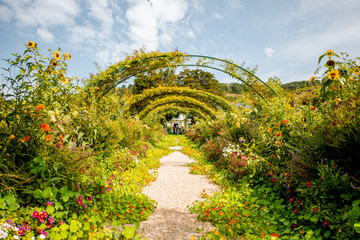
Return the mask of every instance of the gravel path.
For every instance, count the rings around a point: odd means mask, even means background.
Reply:
[[[200,222],[196,220],[196,214],[191,214],[186,207],[191,204],[196,200],[201,200],[201,194],[205,188],[207,194],[211,194],[216,191],[220,190],[218,186],[210,182],[205,176],[197,175],[190,175],[189,168],[184,165],[193,162],[188,156],[178,151],[175,151],[169,155],[164,157],[160,160],[161,166],[158,170],[158,177],[151,185],[144,188],[142,192],[158,202],[157,207],[147,221],[142,221],[138,232],[147,239],[158,240],[163,239],[172,240],[179,239],[183,240],[187,239],[191,239],[191,236],[199,236],[205,232],[210,231],[213,226],[209,223]],[[197,228],[204,229],[200,234],[196,229]],[[179,147],[172,147],[176,150],[182,149]]]

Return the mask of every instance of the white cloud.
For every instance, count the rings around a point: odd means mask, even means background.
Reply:
[[[271,48],[267,47],[264,49],[264,51],[265,53],[268,58],[272,58],[274,56],[275,52],[276,51]]]
[[[46,27],[67,24],[74,24],[74,18],[80,13],[80,9],[76,0],[64,0],[60,1],[54,0],[36,0],[32,1],[28,0],[19,0],[15,1],[11,0],[4,0],[4,2],[8,7],[13,14],[16,22],[20,26],[42,26]]]
[[[45,28],[38,28],[37,30],[37,34],[38,34],[40,38],[46,42],[53,42],[54,38],[54,35]]]
[[[159,36],[159,41],[161,45],[166,46],[170,45],[172,43],[172,39],[173,40],[171,35],[167,33],[164,33]]]
[[[113,17],[112,6],[109,6],[108,1],[106,0],[89,0],[90,10],[88,14],[91,17],[101,22],[101,29],[105,35],[110,35],[113,28],[114,21]]]
[[[10,9],[6,6],[2,5],[0,5],[0,21],[9,22],[13,16],[13,14]]]
[[[154,50],[158,48],[160,43],[160,35],[167,36],[166,40],[170,40],[171,34],[168,29],[169,25],[177,22],[184,17],[187,7],[187,3],[182,0],[160,0],[153,2],[152,7],[145,1],[141,0],[137,0],[135,1],[131,1],[131,6],[126,12],[126,17],[129,24],[129,31],[128,33],[129,37],[133,42],[132,46],[137,47],[144,45],[150,50]]]
[[[224,16],[220,14],[216,13],[214,13],[214,17],[219,20],[225,19],[224,18]]]
[[[190,30],[186,33],[187,37],[188,37],[192,39],[195,39],[196,37],[195,33],[191,30]]]

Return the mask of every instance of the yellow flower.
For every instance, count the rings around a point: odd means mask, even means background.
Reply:
[[[35,47],[35,45],[33,41],[28,41],[27,45],[30,49],[31,48]]]
[[[58,51],[55,51],[53,54],[54,58],[58,60],[60,57],[60,55]]]
[[[57,65],[57,61],[56,60],[52,60],[51,63],[53,67],[56,67]],[[56,74],[55,72],[54,74]]]
[[[309,83],[311,83],[317,78],[314,76],[312,76],[309,81]]]
[[[15,137],[13,134],[9,136],[9,139],[14,139]]]
[[[68,55],[67,54],[68,57],[69,62],[71,59],[71,54],[69,52]]]
[[[328,49],[326,53],[328,57],[330,57],[334,54],[332,50],[330,49],[329,51]]]
[[[66,60],[67,58],[67,54],[65,53],[63,53],[63,60]]]
[[[238,127],[240,127],[240,123],[238,122],[236,123],[236,127],[240,128]]]
[[[220,234],[218,233],[220,232],[216,231],[213,233],[218,236]]]
[[[261,130],[265,128],[262,126],[259,127],[260,131]]]
[[[328,75],[329,79],[334,80],[339,78],[339,70],[333,70],[331,71],[330,71]]]

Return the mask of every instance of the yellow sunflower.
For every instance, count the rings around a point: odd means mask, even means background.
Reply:
[[[32,41],[28,41],[27,45],[30,49],[31,48],[35,47],[35,43]]]
[[[333,70],[331,71],[330,71],[328,75],[329,79],[333,80],[338,79],[340,75],[339,74],[339,70]]]
[[[52,60],[51,63],[53,67],[56,67],[57,65],[57,61],[56,60]]]
[[[68,58],[69,62],[71,59],[71,55],[72,54],[68,53]]]
[[[55,51],[53,54],[54,58],[58,60],[60,57],[60,55],[58,51]]]
[[[328,57],[330,57],[334,54],[332,50],[330,49],[329,51],[328,49],[326,53]]]

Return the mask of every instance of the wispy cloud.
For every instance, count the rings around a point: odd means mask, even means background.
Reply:
[[[272,58],[274,56],[275,52],[276,51],[271,48],[267,47],[264,49],[264,51],[265,53],[268,58]]]

